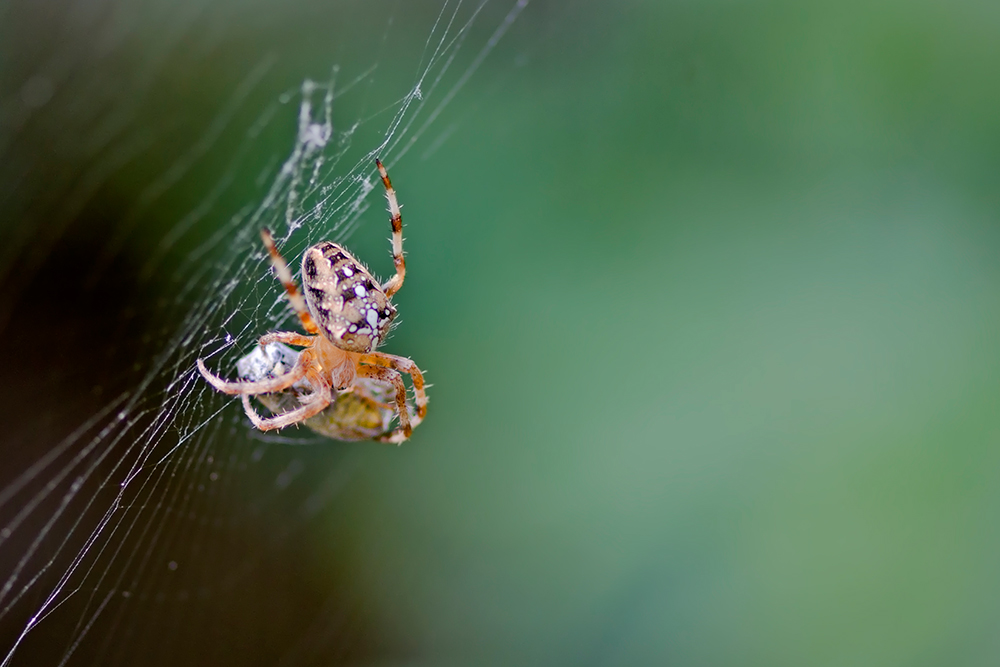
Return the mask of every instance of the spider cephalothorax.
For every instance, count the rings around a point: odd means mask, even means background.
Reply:
[[[393,386],[400,427],[375,439],[399,443],[407,439],[426,414],[427,399],[421,370],[409,359],[376,351],[385,339],[397,312],[389,299],[402,286],[405,276],[405,264],[402,247],[402,220],[394,190],[381,162],[375,161],[386,190],[392,226],[392,248],[396,274],[381,286],[368,270],[343,247],[328,241],[310,247],[303,256],[302,271],[305,294],[303,298],[286,263],[277,248],[269,230],[263,228],[261,235],[278,278],[285,287],[287,296],[308,335],[291,332],[277,332],[263,335],[258,342],[262,347],[276,341],[305,348],[290,371],[271,379],[242,382],[228,382],[212,374],[201,359],[197,361],[200,372],[213,387],[224,393],[241,396],[246,414],[260,430],[271,430],[302,422],[327,408],[338,392],[349,391],[365,393],[365,387],[355,383],[357,378],[366,378]],[[315,390],[302,398],[300,407],[266,419],[259,416],[249,403],[249,396],[281,391],[304,379]],[[413,385],[416,415],[410,415],[401,372],[410,375]]]

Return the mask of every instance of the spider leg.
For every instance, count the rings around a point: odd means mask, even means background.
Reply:
[[[217,390],[223,393],[233,395],[246,394],[253,395],[280,391],[287,388],[305,376],[309,367],[310,354],[302,353],[293,367],[288,372],[270,380],[229,382],[215,375],[208,370],[201,358],[197,360],[198,369],[204,378]]]
[[[244,409],[251,422],[261,431],[265,431],[283,428],[306,420],[323,411],[331,402],[331,390],[328,384],[322,381],[317,373],[311,371],[308,376],[308,380],[317,391],[307,396],[307,402],[298,408],[269,418],[261,418],[256,412],[250,403],[249,397],[246,393],[241,396]]]
[[[261,231],[261,238],[270,255],[271,261],[279,280],[285,288],[289,302],[299,317],[306,332],[313,334],[319,333],[319,329],[315,323],[303,297],[286,262],[279,252],[269,229],[265,227]]]
[[[398,371],[392,369],[374,365],[359,365],[357,373],[361,377],[367,377],[392,384],[395,388],[397,409],[399,420],[399,427],[391,433],[377,439],[388,442],[401,443],[409,438],[413,432],[408,407],[406,403],[406,388]]]
[[[396,274],[385,283],[382,288],[386,295],[390,297],[400,289],[403,284],[406,270],[403,249],[402,223],[401,214],[396,195],[388,175],[382,163],[376,159],[376,164],[385,189],[389,208],[392,231],[392,253]]]
[[[315,336],[308,336],[293,332],[273,332],[264,335],[259,340],[259,346],[264,347],[273,342],[279,342],[302,347],[311,347],[315,341]]]
[[[363,364],[374,365],[389,368],[410,375],[413,384],[415,399],[416,417],[412,419],[412,426],[415,427],[420,424],[426,415],[428,400],[425,391],[425,384],[422,372],[413,361],[407,358],[380,352],[374,352],[362,356],[359,361]]]

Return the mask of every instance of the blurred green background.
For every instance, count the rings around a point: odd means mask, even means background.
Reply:
[[[257,647],[250,661],[269,665],[298,645],[291,663],[331,663],[339,642],[364,646],[343,660],[381,664],[991,665],[1000,657],[1000,485],[1000,261],[1000,5],[983,2],[684,2],[563,3],[535,0],[424,138],[391,171],[405,212],[409,273],[397,301],[403,321],[385,351],[414,357],[433,383],[429,418],[402,449],[316,441],[312,448],[270,446],[260,478],[232,469],[228,494],[253,498],[258,481],[289,467],[348,471],[336,496],[307,520],[275,509],[244,532],[258,537],[289,521],[297,537],[275,546],[285,578],[250,577],[243,585],[286,604],[246,608],[265,629],[247,637],[236,593],[203,603],[225,611],[204,634]],[[289,86],[340,63],[348,70],[379,60],[371,95],[409,83],[440,2],[336,6],[258,2],[243,6],[220,4],[168,25],[207,47],[177,50],[135,69],[155,76],[136,115],[157,137],[138,167],[114,175],[112,191],[125,201],[168,164],[169,136],[190,147],[265,51],[279,56],[263,83],[240,108],[248,120]],[[201,199],[242,140],[216,144],[195,175],[160,201],[125,245],[135,264]],[[349,244],[382,275],[389,271],[384,214],[376,203]],[[512,5],[493,3],[471,33],[462,69]],[[141,16],[124,54],[154,60],[139,37],[156,26],[152,13]],[[241,427],[216,446],[249,458],[251,434]],[[331,636],[315,605],[349,599]],[[365,112],[348,99],[335,109],[335,122],[348,123]],[[288,143],[294,131],[290,114],[273,141]],[[150,624],[192,612],[150,610]],[[224,561],[191,565],[207,574],[228,569]],[[227,221],[221,216],[199,228],[206,237]],[[231,208],[254,202],[236,193]]]

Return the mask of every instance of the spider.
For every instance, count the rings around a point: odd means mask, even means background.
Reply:
[[[367,397],[367,389],[355,380],[365,377],[394,387],[398,428],[373,439],[398,444],[408,439],[426,415],[427,403],[422,372],[412,360],[376,351],[389,332],[397,311],[389,300],[404,283],[405,265],[402,244],[402,219],[396,195],[384,166],[376,159],[376,164],[386,192],[392,229],[392,252],[396,273],[382,286],[353,255],[340,245],[325,241],[311,247],[303,254],[301,274],[304,286],[304,299],[268,228],[262,229],[261,236],[277,276],[285,289],[288,300],[308,335],[283,331],[267,333],[258,340],[262,348],[271,343],[279,342],[304,348],[292,368],[278,377],[257,381],[229,382],[211,373],[200,358],[197,365],[203,377],[219,392],[241,396],[244,409],[251,422],[263,432],[300,423],[320,413],[336,400],[337,392],[353,391]],[[261,418],[250,404],[249,396],[282,391],[301,380],[307,382],[313,390],[301,398],[299,407],[269,418]],[[410,375],[413,386],[416,415],[411,417],[407,404],[407,391],[400,372]]]

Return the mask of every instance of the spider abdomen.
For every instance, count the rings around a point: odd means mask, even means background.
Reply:
[[[313,246],[304,253],[302,264],[302,277],[306,301],[310,312],[324,335],[336,346],[347,351],[366,353],[375,351],[386,338],[397,312],[378,282],[358,260],[339,244],[324,242]]]

